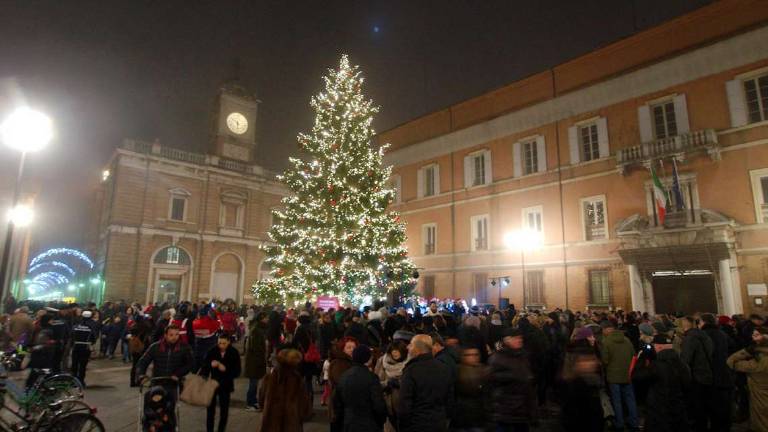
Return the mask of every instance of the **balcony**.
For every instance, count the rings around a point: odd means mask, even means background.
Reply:
[[[424,246],[424,254],[427,255],[431,255],[435,254],[435,244],[433,243],[426,243]]]
[[[622,174],[629,168],[636,165],[648,166],[653,160],[676,156],[681,162],[689,154],[706,151],[714,161],[720,159],[717,135],[714,129],[705,129],[686,133],[671,137],[662,138],[621,149],[617,153],[617,169]]]

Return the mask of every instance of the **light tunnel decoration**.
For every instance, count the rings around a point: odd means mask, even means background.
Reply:
[[[45,261],[39,263],[32,266],[28,269],[28,273],[32,274],[41,269],[52,267],[56,267],[56,270],[61,269],[65,271],[71,276],[75,276],[76,272],[71,267],[64,263],[59,261]]]
[[[49,258],[62,255],[74,257],[87,265],[89,269],[93,269],[94,264],[88,256],[82,252],[74,249],[66,248],[52,248],[39,254],[32,259],[29,265],[33,267],[38,264]]]
[[[41,284],[47,283],[53,286],[61,285],[69,283],[69,278],[57,272],[45,272],[35,275],[32,279],[32,283],[36,283]]]

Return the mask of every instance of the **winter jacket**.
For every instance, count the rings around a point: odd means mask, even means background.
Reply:
[[[261,432],[302,432],[302,424],[311,414],[310,401],[301,375],[297,369],[302,357],[299,351],[292,349],[283,349],[277,355],[278,366],[267,375],[262,386],[258,400],[263,403],[264,410],[262,414]]]
[[[691,381],[690,369],[680,358],[677,352],[671,348],[657,353],[654,360],[648,363],[638,362],[632,375],[637,381],[648,383],[648,392],[646,400],[646,424],[645,429],[651,431],[668,432],[687,431],[688,427],[686,411],[685,396]]]
[[[342,374],[334,396],[335,411],[343,413],[344,432],[373,432],[382,431],[387,412],[383,396],[382,388],[376,375],[371,372],[368,368],[360,364],[356,364]]]
[[[462,364],[458,366],[456,387],[455,388],[456,399],[451,422],[451,427],[459,429],[482,428],[485,424],[487,419],[486,408],[486,404],[488,397],[488,387],[489,369],[482,364],[474,366]]]
[[[191,371],[193,361],[191,349],[188,345],[178,341],[172,345],[168,344],[164,338],[159,341],[152,344],[145,352],[139,360],[137,366],[137,376],[143,376],[150,364],[153,364],[153,377],[167,377],[171,376],[182,377]]]
[[[704,333],[708,335],[713,344],[713,353],[711,361],[711,366],[713,378],[713,386],[722,389],[730,389],[734,386],[733,374],[730,368],[727,367],[726,361],[729,356],[729,343],[728,336],[716,326],[709,325],[705,325],[702,329]]]
[[[438,361],[442,363],[449,370],[452,384],[456,385],[455,384],[457,378],[458,372],[458,366],[459,360],[458,355],[455,350],[451,347],[446,347],[438,353],[434,358]]]
[[[247,378],[260,379],[266,375],[267,369],[267,349],[264,328],[260,327],[259,322],[251,326],[246,340],[244,366],[243,376]]]
[[[527,353],[521,349],[511,349],[505,346],[502,350],[491,356],[489,361],[490,371],[491,400],[490,409],[491,420],[496,423],[528,423],[537,417],[536,409],[537,405],[535,392],[534,377],[531,371]]]
[[[334,348],[331,352],[331,359],[329,367],[329,382],[331,389],[331,398],[335,397],[335,393],[343,373],[350,369],[353,365],[351,358],[345,354],[345,353]],[[335,412],[333,403],[328,405],[329,417],[334,422],[342,413]]]
[[[400,380],[406,363],[405,358],[400,361],[395,361],[388,353],[379,358],[375,367],[374,372],[378,377],[381,385],[384,389],[384,397],[388,415],[388,423],[385,424],[385,430],[395,430],[394,425],[398,425],[396,409],[399,403]]]
[[[11,315],[8,321],[8,331],[15,342],[20,342],[24,336],[28,342],[32,339],[34,328],[34,323],[30,315],[22,310]]]
[[[705,332],[697,328],[692,328],[685,333],[682,343],[680,356],[682,361],[690,367],[693,381],[705,385],[713,385],[712,358],[714,349],[714,345],[712,341]]]
[[[448,413],[452,406],[454,389],[450,377],[450,371],[430,354],[423,354],[409,360],[405,367],[400,383],[400,399],[397,411],[399,416],[399,432],[447,431]]]
[[[750,395],[750,424],[751,430],[759,432],[768,432],[768,346],[762,346],[753,349],[751,354],[749,350],[742,350],[730,356],[727,360],[727,365],[735,371],[747,374],[747,379]]]
[[[214,379],[219,383],[219,391],[230,393],[234,391],[234,379],[240,375],[241,371],[240,354],[234,347],[230,345],[222,356],[219,346],[215,347],[208,352],[201,367],[200,374],[204,376],[209,376]],[[213,361],[217,361],[223,364],[225,368],[224,372],[210,365]]]
[[[600,395],[603,384],[600,363],[595,349],[585,340],[571,342],[566,348],[563,371],[563,382],[561,388],[562,399],[561,418],[564,431],[601,431],[605,428],[603,422],[604,418]],[[585,360],[590,361],[596,366],[592,372],[584,372],[577,369],[578,363]]]
[[[601,356],[606,372],[606,377],[609,384],[626,384],[630,383],[629,374],[629,369],[634,353],[634,347],[629,339],[619,330],[615,330],[603,338],[603,343],[601,349]]]

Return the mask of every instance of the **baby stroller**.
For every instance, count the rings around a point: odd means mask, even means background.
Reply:
[[[179,394],[179,383],[171,378],[165,377],[157,377],[140,384],[139,389],[140,394],[139,413],[138,432],[177,432],[180,430],[179,423],[179,407],[177,402]]]

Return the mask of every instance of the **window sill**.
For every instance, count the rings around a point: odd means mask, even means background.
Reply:
[[[245,231],[241,228],[231,227],[219,227],[218,234],[224,236],[243,237]]]
[[[156,220],[159,222],[165,223],[182,224],[190,225],[194,225],[197,223],[195,222],[184,220],[179,220],[171,219],[157,218]]]
[[[753,123],[749,123],[745,125],[731,128],[725,129],[716,133],[719,135],[724,135],[738,132],[758,127],[764,126],[768,126],[768,120],[764,120],[762,121]]]

